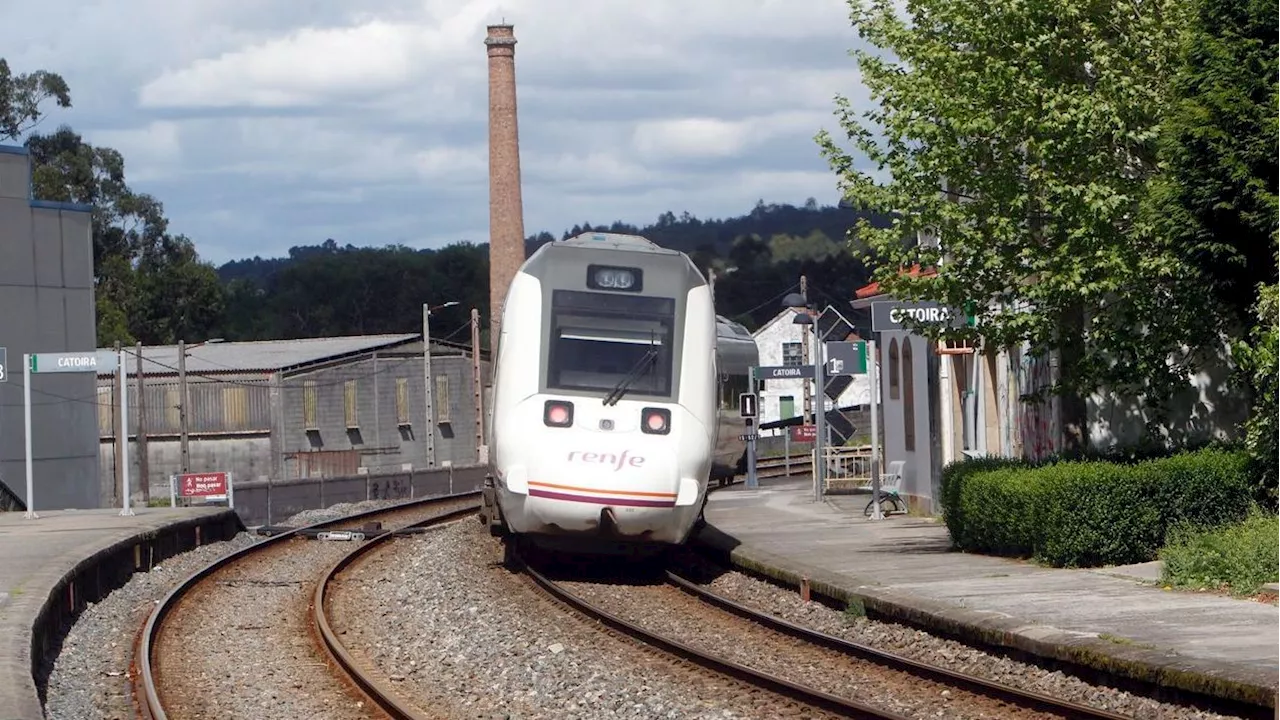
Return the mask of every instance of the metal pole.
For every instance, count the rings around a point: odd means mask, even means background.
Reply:
[[[815,385],[814,400],[814,411],[816,419],[815,457],[814,480],[814,502],[821,502],[826,467],[825,463],[826,429],[824,354],[824,344],[819,334],[816,320],[813,326],[814,340],[813,344]]]
[[[746,429],[748,436],[747,452],[748,456],[748,469],[746,488],[758,488],[757,461],[757,452],[755,418],[746,418]],[[749,392],[757,393],[756,367],[750,367],[749,372]],[[759,403],[757,394],[756,414],[759,415]]]
[[[150,501],[149,462],[147,437],[145,423],[146,418],[145,407],[145,384],[142,357],[142,344],[139,340],[135,346],[135,355],[137,422],[137,434],[136,447],[139,465],[139,487],[142,492],[142,501],[144,505],[148,505]]]
[[[119,514],[123,516],[130,516],[134,515],[131,505],[129,474],[129,463],[128,442],[129,438],[127,400],[128,387],[127,366],[125,362],[125,350],[121,349],[118,352],[118,362],[120,369],[120,401],[121,423],[120,433],[122,437],[121,450],[122,496],[122,508]]]
[[[872,520],[883,520],[880,504],[878,500],[880,492],[880,453],[879,430],[879,404],[878,399],[880,394],[876,344],[873,339],[867,342],[869,360],[868,369],[870,376],[870,397],[871,419],[872,449],[871,467],[872,483]]]
[[[434,418],[431,357],[430,348],[430,331],[429,322],[430,310],[428,305],[424,303],[422,309],[423,339],[424,393],[425,403],[425,423],[424,428],[426,447],[426,462],[429,469],[435,467]]]
[[[470,312],[473,383],[473,405],[475,413],[475,423],[477,462],[484,463],[487,459],[487,454],[484,450],[484,414],[483,381],[481,373],[480,347],[479,338],[480,334],[479,313],[478,308],[472,308]]]
[[[24,382],[24,411],[25,445],[26,495],[26,505],[27,509],[24,515],[25,519],[38,519],[34,506],[33,482],[32,439],[31,401],[31,354],[23,354]]]
[[[180,389],[180,455],[181,472],[185,474],[189,472],[189,452],[188,419],[189,397],[185,363],[186,353],[186,346],[185,341],[179,340],[178,345],[178,374]]]
[[[817,422],[814,415],[814,399],[808,382],[802,382],[803,406],[802,412],[805,423]],[[810,339],[808,333],[803,332],[803,327],[801,332],[802,350],[802,357],[801,364],[810,360]],[[800,276],[800,295],[807,300],[807,278],[804,274]],[[814,332],[816,338],[817,328],[815,321]],[[806,308],[803,312],[809,312]]]

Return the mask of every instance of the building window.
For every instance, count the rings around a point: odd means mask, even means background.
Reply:
[[[349,380],[345,382],[344,390],[345,410],[345,420],[346,428],[351,429],[359,428],[358,415],[357,388],[357,380]]]
[[[315,381],[308,380],[304,382],[303,407],[303,424],[305,430],[319,430],[317,419],[317,390]]]
[[[451,406],[449,388],[449,375],[438,375],[434,378],[435,382],[435,395],[433,399],[435,407],[436,417],[437,424],[447,424],[451,422],[450,411]]]
[[[900,372],[899,353],[897,339],[895,338],[890,341],[889,350],[889,383],[890,399],[895,400],[900,399]]]
[[[97,393],[99,433],[101,437],[114,436],[114,410],[116,406],[114,386],[98,386]]]
[[[904,337],[902,351],[902,369],[904,390],[903,395],[904,441],[905,451],[910,452],[915,452],[916,424],[914,398],[914,374],[912,345],[909,339]]]
[[[782,366],[800,366],[804,364],[803,344],[799,342],[784,342],[782,345]]]
[[[397,420],[399,426],[407,426],[411,424],[409,416],[408,389],[408,378],[398,378],[396,381],[396,398]]]
[[[178,386],[174,383],[166,387],[164,391],[165,422],[168,430],[174,433],[179,432],[181,421],[181,399]]]
[[[249,399],[248,388],[241,386],[235,386],[221,388],[224,431],[248,430],[249,422]]]
[[[780,399],[780,410],[779,419],[785,420],[795,416],[795,400],[794,396],[782,396]]]

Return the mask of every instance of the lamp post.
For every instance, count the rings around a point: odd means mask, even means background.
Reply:
[[[435,468],[434,417],[431,358],[430,347],[430,328],[429,319],[432,311],[458,305],[458,301],[450,301],[439,305],[433,306],[423,303],[423,347],[425,415],[426,422],[424,428],[426,444],[426,460],[428,468]]]
[[[813,361],[815,384],[815,420],[816,428],[814,470],[814,502],[820,502],[825,475],[825,438],[826,424],[824,368],[823,360],[825,348],[812,315],[810,314],[807,300],[804,295],[797,293],[790,293],[782,301],[783,307],[799,311],[794,315],[793,324],[812,327],[814,335],[814,354]]]
[[[189,390],[186,378],[186,365],[185,361],[187,352],[203,345],[223,342],[223,338],[214,338],[187,346],[184,341],[178,341],[178,373],[181,397],[179,405],[180,415],[180,440],[181,472],[185,475],[189,470],[189,447],[188,426]]]

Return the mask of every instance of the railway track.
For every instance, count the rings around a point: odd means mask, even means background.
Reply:
[[[620,586],[556,581],[518,556],[517,561],[531,583],[553,600],[615,631],[706,669],[776,694],[779,698],[819,712],[841,717],[898,719],[912,717],[882,700],[887,688],[894,694],[927,694],[939,698],[941,706],[962,716],[998,718],[1038,717],[1121,720],[1124,716],[933,666],[809,629],[719,596],[670,570],[661,571],[659,584],[642,582]],[[731,644],[740,648],[753,642],[769,649],[742,653],[736,660],[732,648],[717,648],[701,634],[733,639]],[[742,656],[774,658],[770,663],[745,660]],[[875,701],[860,700],[867,692],[878,696]],[[650,610],[635,609],[643,603],[653,603]],[[800,666],[813,666],[800,672],[791,671]]]
[[[333,562],[324,562],[307,613],[296,613],[300,617],[309,617],[309,628],[302,622],[297,635],[309,634],[320,647],[315,649],[329,667],[327,688],[292,686],[287,692],[327,692],[330,696],[359,694],[363,698],[345,705],[342,714],[333,706],[334,717],[364,717],[423,718],[387,690],[375,673],[360,666],[336,636],[326,613],[327,590],[335,577],[356,558],[394,537],[477,512],[479,491],[407,502],[293,529],[226,556],[190,576],[164,597],[152,611],[139,637],[135,652],[135,694],[142,717],[161,720],[178,716],[224,716],[237,714],[224,704],[228,680],[209,677],[188,666],[187,659],[164,656],[199,640],[183,622],[183,615],[206,610],[211,603],[199,603],[198,594],[246,586],[294,588],[304,586],[311,579],[263,578],[254,575],[272,575],[272,566],[248,569],[250,565],[280,560],[289,550],[287,544],[310,537],[328,548],[309,547],[320,554],[308,560],[313,565],[331,556],[332,540],[364,540]],[[317,663],[299,661],[297,648],[287,662],[293,671],[300,665],[315,671]],[[251,616],[261,608],[243,607],[238,612]],[[166,632],[183,632],[183,637],[167,639]]]

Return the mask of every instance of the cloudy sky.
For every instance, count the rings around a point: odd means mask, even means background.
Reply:
[[[66,121],[92,141],[123,152],[131,185],[161,199],[176,231],[193,237],[202,256],[216,263],[247,256],[284,254],[290,246],[335,239],[343,244],[437,246],[458,240],[488,241],[486,25],[504,19],[515,27],[525,231],[560,232],[580,221],[649,223],[666,209],[714,218],[745,213],[760,197],[769,202],[836,202],[836,184],[812,138],[820,128],[836,129],[832,99],[838,93],[865,99],[849,49],[856,43],[845,0],[650,0],[642,2],[559,0],[89,0],[0,0],[0,47],[16,73],[42,68],[61,73],[72,87],[73,109],[53,108],[41,131]]]

